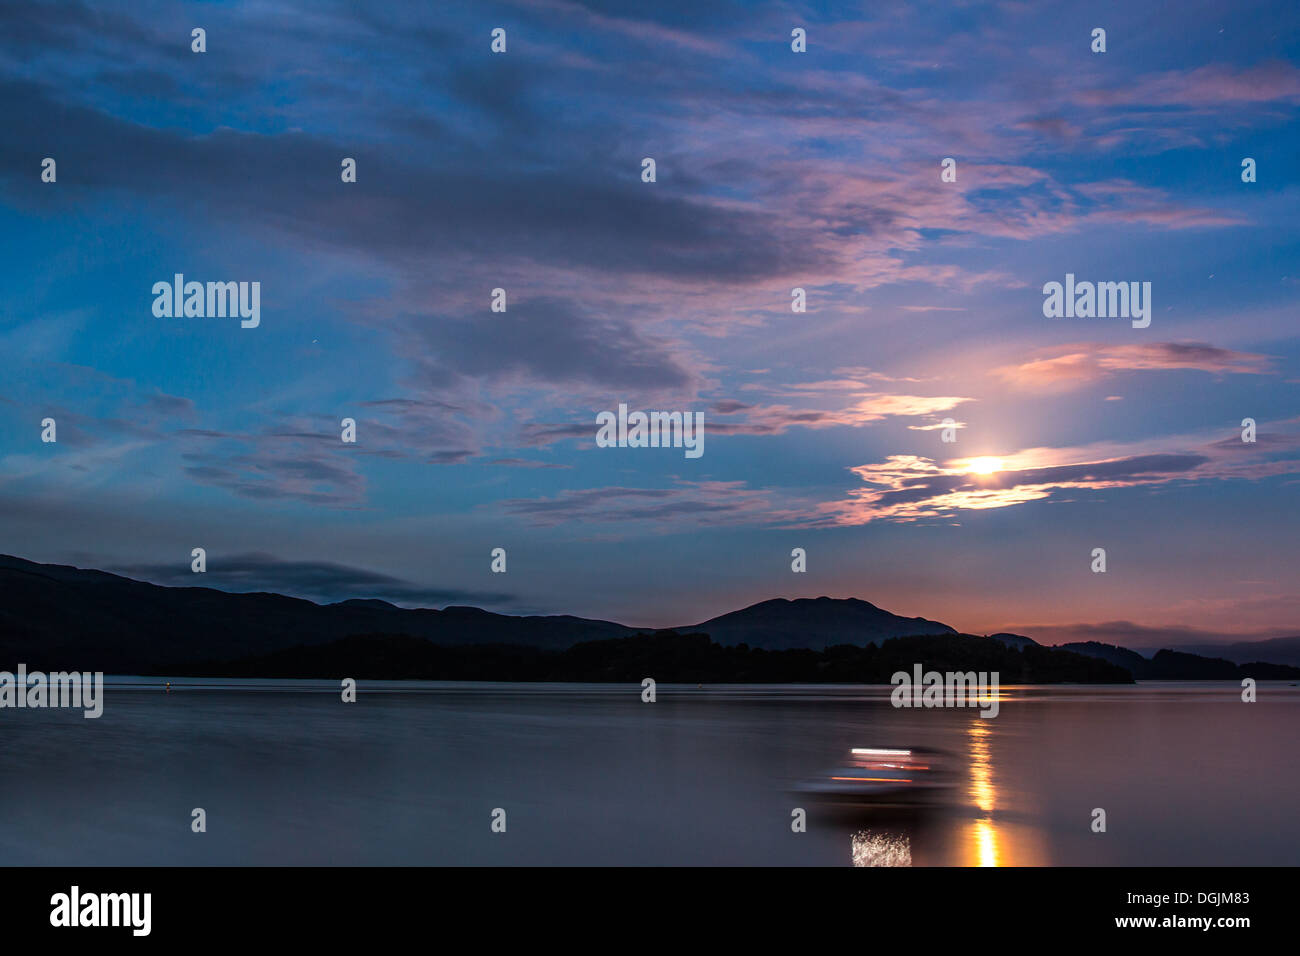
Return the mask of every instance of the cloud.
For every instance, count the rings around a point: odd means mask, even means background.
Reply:
[[[848,499],[820,507],[829,524],[856,525],[878,520],[913,522],[921,519],[951,517],[962,511],[1003,508],[1049,498],[1066,489],[1105,489],[1166,482],[1184,477],[1210,460],[1207,456],[1157,454],[1110,460],[1071,463],[1024,469],[1009,468],[985,475],[970,471],[970,460],[960,460],[944,466],[919,456],[893,455],[882,464],[862,465],[849,469],[869,487],[850,491]]]
[[[941,421],[923,425],[909,424],[907,428],[914,431],[931,431],[940,430],[949,427],[956,429],[963,429],[969,427],[967,422],[954,421],[950,424]]]
[[[835,427],[862,427],[892,418],[929,416],[955,408],[974,399],[954,396],[919,396],[903,394],[876,393],[857,396],[851,404],[836,410],[798,408],[787,405],[755,405],[747,409],[744,422],[708,423],[708,430],[721,434],[777,435],[796,427],[815,429]]]
[[[665,533],[683,528],[750,523],[771,514],[772,508],[768,493],[746,487],[742,481],[679,481],[676,488],[637,488],[616,486],[564,491],[554,497],[530,499],[508,499],[499,506],[508,514],[525,519],[534,525],[549,526],[572,523],[647,523],[654,532]]]
[[[1162,440],[1156,401],[1123,416],[1142,444],[1008,453],[1005,475],[970,477],[956,461],[877,459],[958,414],[1007,442],[1034,417],[1003,416],[971,382],[968,343],[1053,335],[1008,313],[1036,262],[1119,255],[1178,272],[1220,252],[1230,237],[1210,230],[1258,217],[1261,236],[1288,218],[1296,197],[1285,189],[1230,190],[1239,141],[1263,157],[1285,154],[1296,98],[1295,66],[1251,62],[1277,29],[1268,17],[1244,17],[1216,49],[1247,61],[1150,74],[1140,59],[1081,56],[1078,69],[1062,71],[1059,17],[1018,4],[982,9],[972,27],[902,7],[853,13],[810,9],[810,55],[789,54],[789,9],[624,1],[511,0],[501,22],[510,28],[510,55],[491,57],[482,15],[470,8],[293,1],[212,6],[211,53],[190,55],[185,8],[34,2],[0,10],[0,101],[9,142],[41,147],[0,151],[0,199],[20,236],[0,336],[18,381],[2,472],[35,485],[76,471],[89,491],[138,488],[156,498],[160,523],[190,521],[216,503],[257,535],[271,516],[319,521],[321,543],[344,552],[349,528],[394,529],[468,508],[502,525],[635,523],[648,534],[700,524],[909,520],[1136,485],[1294,474],[1288,438],[1262,426],[1258,444]],[[555,450],[574,470],[506,473],[423,467],[476,461],[508,468],[559,468],[528,449],[594,436],[593,412],[624,400],[642,408],[707,408],[709,435],[798,436],[729,446],[711,485],[676,483],[653,470],[682,468],[677,455],[649,460],[648,489],[582,488],[610,479],[573,448]],[[268,319],[262,331],[232,339],[123,321],[163,255],[206,269],[266,268]],[[1194,343],[1121,348],[1089,344],[1048,349],[999,372],[1024,388],[1062,388],[1166,368],[1264,376],[1273,359]],[[30,384],[27,357],[89,355],[146,383],[133,396],[81,377]],[[1231,309],[1280,294],[1271,260],[1245,268]],[[767,466],[796,447],[824,501],[800,500],[805,488],[761,488],[790,470]],[[34,448],[34,414],[56,409],[66,447]],[[851,492],[826,491],[826,470],[866,460]],[[547,498],[514,498],[493,512],[493,488],[545,483]],[[1056,419],[1062,444],[1094,425],[1085,409]],[[58,187],[39,184],[37,161],[58,156]],[[339,414],[358,418],[358,445],[338,442]],[[808,290],[811,315],[790,316],[793,285]],[[959,157],[958,182],[939,183],[938,158]],[[487,291],[508,288],[510,312],[490,314]],[[99,504],[100,524],[116,518],[107,493],[76,496]],[[359,159],[358,183],[339,182],[340,157]],[[657,158],[659,182],[640,182],[640,159]],[[150,392],[189,379],[192,399]],[[1267,381],[1260,410],[1289,397]],[[763,388],[746,381],[755,366],[773,369]],[[877,427],[872,434],[830,435],[820,429]],[[842,459],[844,447],[872,447],[871,457]]]
[[[1153,448],[1153,441],[1077,448],[1030,448],[996,457],[997,467],[986,475],[973,469],[986,459],[958,458],[940,462],[916,455],[891,455],[884,461],[849,468],[867,487],[850,489],[846,499],[817,505],[802,523],[817,525],[859,525],[878,520],[913,522],[925,519],[951,519],[964,511],[1006,508],[1040,500],[1057,499],[1076,490],[1103,491],[1131,487],[1164,485],[1179,481],[1254,480],[1300,473],[1300,460],[1293,455],[1300,446],[1300,433],[1282,430],[1283,423],[1271,423],[1260,430],[1272,434],[1271,443],[1242,443],[1239,436],[1198,440],[1176,437],[1162,440],[1163,449]]]
[[[197,482],[222,488],[240,497],[261,501],[292,500],[331,507],[358,507],[364,502],[365,480],[347,459],[292,445],[277,445],[260,439],[255,450],[244,454],[216,454],[200,451],[185,452],[181,457],[185,460],[184,473]]]
[[[716,400],[710,405],[711,410],[719,414],[729,415],[748,410],[752,408],[752,405],[732,399]]]
[[[555,299],[535,299],[509,305],[506,313],[486,314],[463,320],[419,325],[417,333],[424,346],[423,353],[437,358],[422,360],[453,375],[463,375],[482,380],[513,380],[531,383],[577,385],[602,388],[622,396],[659,394],[692,395],[702,382],[665,341],[650,338],[627,320],[596,315],[579,305]]]
[[[845,404],[835,409],[804,408],[785,404],[752,404],[745,408],[742,422],[710,423],[709,430],[722,434],[744,434],[777,435],[795,427],[817,429],[835,427],[862,427],[890,419],[932,417],[977,400],[971,397],[946,395],[930,396],[879,390],[879,382],[920,382],[917,378],[889,376],[866,368],[837,368],[832,373],[840,377],[815,381],[768,386],[753,386],[753,390],[807,401],[812,396],[841,396]],[[939,428],[943,423],[922,426],[908,425],[912,428]]]
[[[1075,98],[1080,102],[1094,107],[1138,104],[1152,106],[1180,106],[1195,110],[1232,105],[1269,103],[1277,101],[1300,102],[1300,70],[1290,63],[1276,62],[1245,68],[1235,68],[1227,64],[1208,64],[1187,70],[1174,70],[1132,78],[1123,87],[1101,88],[1080,91]]]
[[[378,599],[408,606],[428,606],[465,603],[496,604],[514,602],[514,596],[506,593],[423,587],[386,574],[330,562],[287,560],[265,553],[254,552],[229,555],[209,554],[202,585],[233,592],[268,591],[325,602],[353,599]],[[193,587],[196,579],[187,563],[135,564],[110,568],[117,573],[162,585]]]
[[[626,176],[589,156],[529,169],[505,158],[489,164],[480,156],[447,156],[430,165],[408,165],[381,148],[333,142],[323,136],[290,131],[272,134],[221,128],[198,134],[137,124],[103,111],[62,101],[38,83],[0,81],[0,105],[15,140],[41,142],[44,151],[59,158],[66,203],[104,192],[126,192],[162,206],[191,205],[201,196],[204,210],[233,227],[261,226],[292,237],[306,248],[325,246],[398,265],[412,277],[432,259],[467,262],[489,247],[500,266],[516,259],[559,267],[672,277],[683,282],[740,282],[819,272],[837,258],[831,246],[788,235],[775,209],[682,194],[668,183],[650,189],[632,174],[640,160],[625,158]],[[0,175],[13,195],[21,195],[30,170],[17,153],[0,154]],[[338,157],[354,155],[366,178],[355,193],[338,194]],[[112,162],[103,159],[104,143],[112,143]]]
[[[950,410],[975,399],[952,396],[917,396],[905,394],[865,393],[851,396],[855,400],[842,408],[833,410],[796,407],[784,404],[762,405],[723,400],[711,406],[719,414],[739,416],[737,420],[726,421],[706,420],[705,429],[708,434],[718,436],[771,436],[783,434],[793,428],[821,429],[835,427],[862,427],[893,418],[924,417]],[[537,446],[570,439],[594,439],[594,424],[572,423],[528,424],[521,431],[521,440],[528,445]],[[944,427],[939,423],[924,428]]]
[[[160,392],[156,392],[145,397],[139,407],[146,412],[162,416],[187,417],[195,414],[195,404],[191,399],[170,395]]]
[[[994,369],[993,374],[1017,387],[1032,389],[1060,390],[1091,384],[1123,371],[1175,370],[1198,370],[1218,375],[1231,374],[1269,375],[1275,373],[1275,358],[1266,355],[1229,350],[1203,343],[1158,342],[1147,344],[1117,345],[1098,343],[1076,343],[1056,346],[1040,351],[1037,357],[1023,363]]]
[[[543,462],[530,459],[516,458],[500,458],[490,460],[486,464],[508,467],[514,467],[528,469],[572,469],[572,465]]]

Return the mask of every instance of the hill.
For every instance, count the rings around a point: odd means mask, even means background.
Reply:
[[[1124,668],[1140,680],[1239,680],[1247,676],[1259,680],[1295,680],[1300,678],[1300,667],[1255,661],[1240,664],[1226,659],[1208,657],[1162,648],[1150,660],[1129,649],[1093,641],[1060,645],[1056,648],[1101,659]]]
[[[1292,636],[1264,640],[1176,646],[1175,650],[1202,656],[1223,658],[1235,663],[1264,662],[1294,666],[1300,666],[1300,636]]]
[[[796,649],[772,651],[740,645],[719,645],[702,634],[680,634],[670,631],[627,638],[581,643],[562,651],[500,646],[446,647],[403,635],[364,635],[312,647],[296,648],[261,657],[206,666],[198,673],[209,676],[385,679],[613,682],[634,684],[649,676],[662,683],[819,683],[888,684],[893,674],[921,664],[924,670],[997,672],[1001,683],[1133,683],[1127,671],[1091,657],[1035,645],[1022,649],[970,635],[951,634],[894,638],[879,645],[837,645],[822,650]]]
[[[744,643],[752,647],[774,650],[805,648],[817,650],[840,644],[878,644],[883,640],[903,636],[957,632],[950,626],[918,617],[900,617],[863,600],[820,597],[815,599],[772,599],[677,630],[708,634],[716,643],[726,646]]]
[[[876,681],[922,660],[934,670],[1001,670],[1003,683],[1148,679],[1297,679],[1300,669],[1271,664],[1233,662],[1164,649],[1150,660],[1125,648],[1091,642],[1046,649],[1024,636],[1002,633],[983,638],[959,634],[950,626],[920,617],[901,617],[860,599],[772,599],[687,627],[650,634],[618,623],[563,615],[517,617],[459,605],[437,610],[402,608],[382,600],[355,598],[327,605],[274,593],[235,593],[204,587],[164,587],[103,572],[0,556],[0,669],[26,663],[30,669],[178,675],[323,676],[344,672],[357,676],[409,677],[459,674],[470,680],[639,680],[646,668],[691,681]]]
[[[179,673],[197,662],[241,660],[294,647],[322,644],[359,634],[403,634],[446,646],[503,645],[561,650],[578,643],[629,636],[647,631],[612,622],[569,616],[512,616],[459,605],[440,610],[401,608],[377,599],[351,599],[328,605],[269,592],[235,593],[204,587],[164,587],[103,572],[0,556],[0,652],[10,664],[19,661],[45,669],[101,670],[118,673]],[[904,634],[954,632],[945,624],[894,615],[863,600],[770,600],[682,630],[716,633],[718,642],[774,649],[872,643]]]
[[[400,608],[382,601],[354,600],[326,605],[273,593],[232,593],[204,587],[164,587],[101,572],[0,556],[0,650],[6,663],[22,662],[45,669],[101,670],[114,673],[180,672],[197,661],[239,659],[300,645],[313,645],[363,633],[401,633],[443,644],[513,644],[561,649],[577,642],[632,635],[638,631],[616,623],[565,616],[509,616],[457,605],[441,610]]]

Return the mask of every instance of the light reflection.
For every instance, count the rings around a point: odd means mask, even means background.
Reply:
[[[974,836],[977,865],[981,867],[994,867],[999,866],[997,834],[991,819],[981,819],[974,822]]]
[[[969,725],[971,764],[969,795],[976,807],[987,816],[973,822],[972,840],[974,849],[974,865],[985,867],[995,867],[1000,865],[998,834],[992,815],[998,795],[993,782],[991,753],[989,744],[992,731],[983,720],[976,719]]]

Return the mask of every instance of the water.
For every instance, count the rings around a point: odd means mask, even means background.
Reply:
[[[337,682],[181,680],[165,695],[157,678],[107,678],[104,716],[94,721],[67,710],[0,710],[0,859],[11,865],[456,864],[849,865],[854,862],[926,865],[1294,865],[1300,862],[1300,687],[1261,682],[1258,703],[1245,704],[1232,683],[1149,683],[1125,687],[1003,688],[999,717],[982,720],[975,709],[893,709],[885,687],[727,685],[706,687],[659,685],[657,703],[642,704],[638,685],[362,682],[357,703],[342,704]],[[954,754],[961,777],[952,806],[919,819],[828,819],[787,788],[837,763],[851,746],[936,746]],[[807,833],[791,832],[791,809],[803,805],[812,812]],[[207,833],[191,833],[191,809],[207,813]],[[1106,810],[1107,833],[1091,832],[1093,808]],[[493,808],[506,810],[506,833],[491,832]]]

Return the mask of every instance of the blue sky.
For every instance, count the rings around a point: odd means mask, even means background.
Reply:
[[[415,605],[470,603],[508,612],[573,613],[661,627],[692,622],[771,596],[852,596],[979,633],[1011,628],[1048,640],[1104,634],[1138,647],[1196,634],[1296,634],[1300,357],[1296,334],[1300,13],[1294,4],[868,4],[586,3],[546,1],[491,4],[22,4],[0,10],[0,234],[5,294],[0,311],[0,550],[33,559],[108,568],[162,583],[281,590],[323,600],[373,595]],[[705,412],[705,453],[595,447],[595,414],[619,407]],[[1152,283],[1152,321],[1044,318],[1042,286],[1065,277]],[[260,281],[261,326],[220,318],[155,318],[151,287],[179,272],[196,281]],[[191,548],[208,550],[206,577],[189,573]],[[341,418],[358,420],[357,444],[339,442]],[[507,574],[489,572],[493,547],[508,549]],[[808,550],[808,573],[790,572],[791,548]],[[39,441],[44,417],[58,421],[58,444]],[[342,157],[357,159],[357,183],[340,182]],[[807,29],[808,52],[791,52],[791,28]],[[1107,574],[1089,571],[1094,547],[1107,549]],[[808,312],[790,312],[793,287],[807,289]],[[940,442],[942,419],[960,422],[956,443]],[[494,287],[507,289],[508,312],[489,311]],[[1258,421],[1259,441],[1239,441],[1244,417]],[[192,28],[207,30],[207,53],[190,52]],[[957,159],[957,182],[940,182],[942,158]],[[1241,182],[1242,157],[1256,159],[1258,182]],[[492,28],[508,31],[504,55],[489,50]],[[1092,28],[1107,30],[1107,52],[1090,52]],[[57,183],[40,182],[45,156],[57,159]],[[641,182],[642,157],[656,159],[657,182]]]

